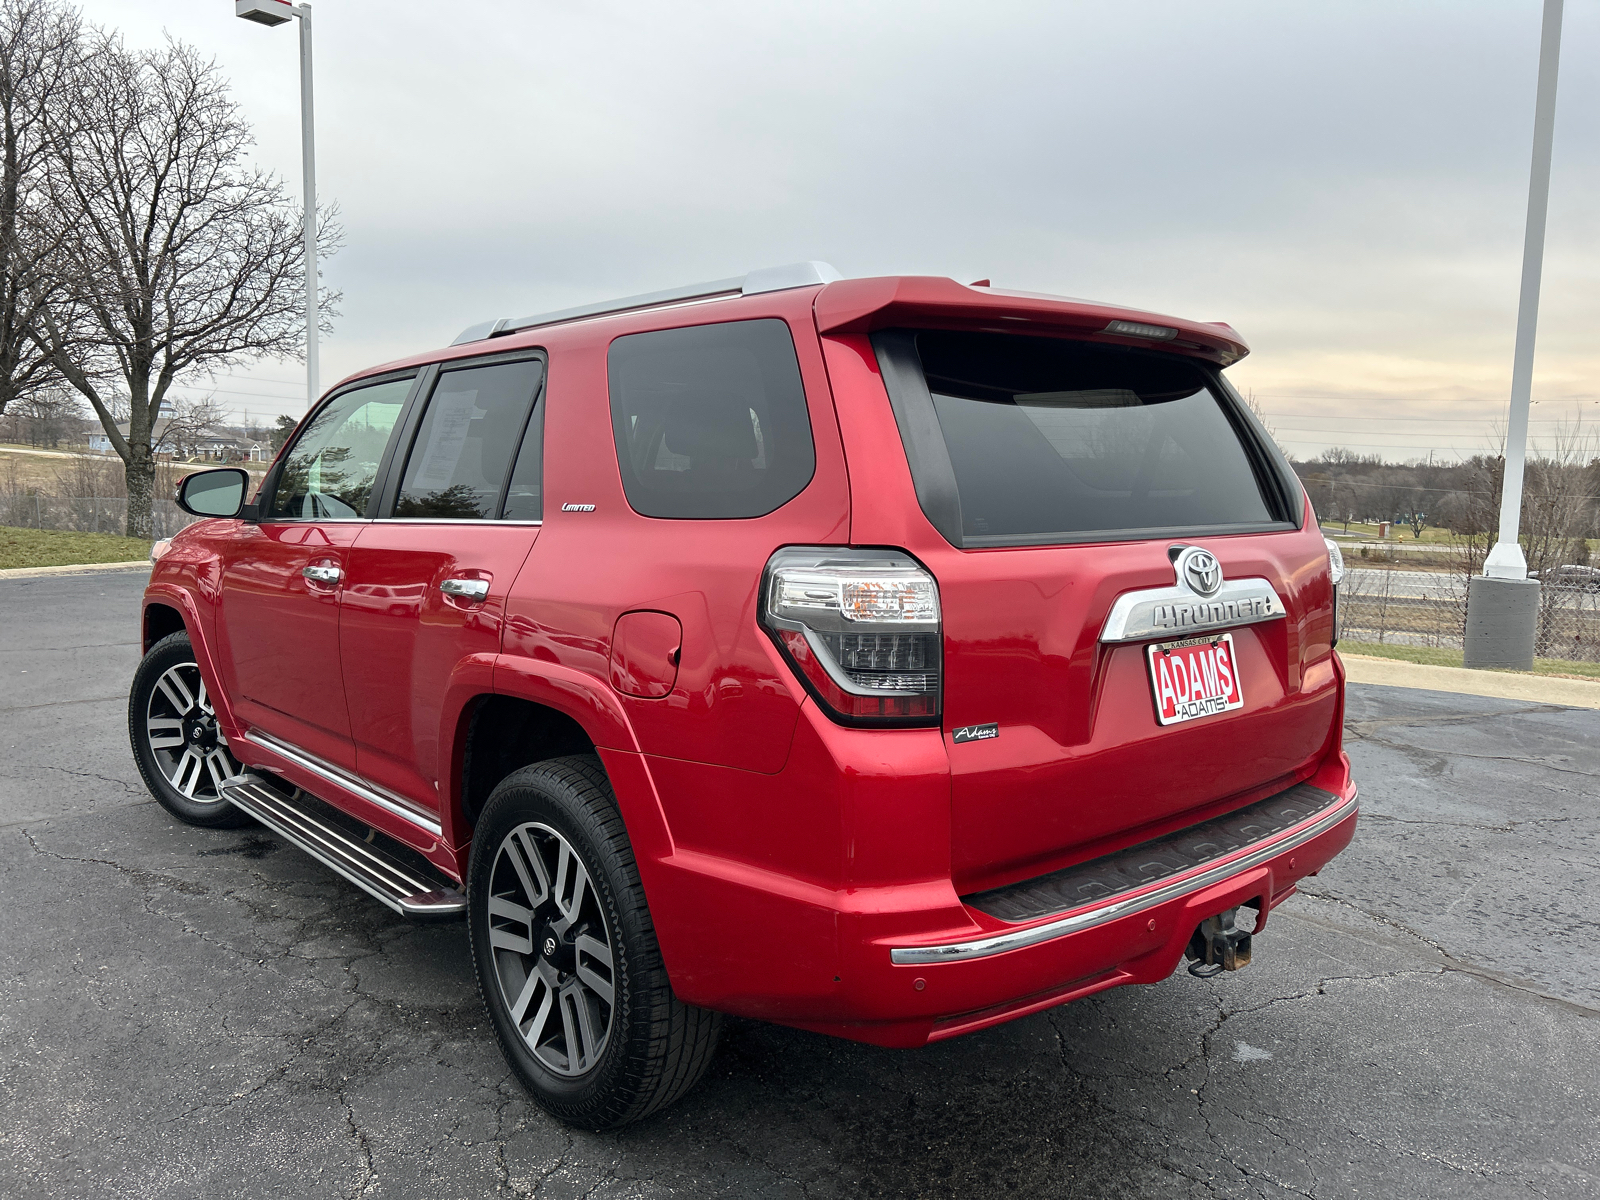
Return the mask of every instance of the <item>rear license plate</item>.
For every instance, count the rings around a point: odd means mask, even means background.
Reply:
[[[1243,701],[1231,634],[1224,633],[1150,645],[1148,649],[1149,671],[1158,722],[1165,726],[1241,708]]]

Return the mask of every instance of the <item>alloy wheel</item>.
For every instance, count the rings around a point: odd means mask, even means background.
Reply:
[[[160,676],[150,694],[145,719],[147,741],[156,761],[171,787],[188,799],[201,803],[222,802],[220,787],[226,779],[239,773],[241,768],[228,751],[226,739],[218,726],[214,708],[195,662],[174,664]]]
[[[490,945],[502,998],[529,1051],[548,1071],[566,1078],[585,1074],[599,1062],[610,1037],[615,1005],[616,975],[612,941],[590,873],[571,843],[559,832],[543,823],[526,823],[512,830],[501,842],[491,871],[488,904]]]

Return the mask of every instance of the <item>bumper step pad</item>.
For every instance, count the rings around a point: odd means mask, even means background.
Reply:
[[[1339,796],[1307,784],[1300,784],[1239,810],[1139,845],[1012,885],[962,897],[965,904],[999,920],[1015,923],[1034,920],[1104,901],[1216,861],[1271,838],[1340,803]]]
[[[226,780],[220,790],[224,798],[396,912],[409,917],[442,920],[464,917],[468,898],[458,888],[431,878],[388,852],[329,821],[298,796],[287,796],[256,775],[245,774]]]

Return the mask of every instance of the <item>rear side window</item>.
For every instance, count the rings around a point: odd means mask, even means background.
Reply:
[[[394,514],[398,518],[490,519],[497,515],[513,456],[517,452],[542,375],[543,364],[535,359],[442,371],[434,387],[406,464]]]
[[[614,434],[625,492],[630,505],[641,515],[664,518],[750,518],[769,513],[799,494],[814,474],[815,454],[805,396],[793,341],[786,323],[775,318],[700,326],[624,336],[613,341],[607,355]]]
[[[961,540],[966,545],[1047,543],[1179,531],[1235,531],[1280,521],[1275,494],[1242,423],[1237,423],[1203,369],[1179,356],[1125,351],[1058,339],[944,331],[896,335],[913,345],[939,437],[953,479]]]

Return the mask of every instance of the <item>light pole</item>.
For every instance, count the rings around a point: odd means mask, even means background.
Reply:
[[[1545,0],[1535,109],[1534,140],[1504,468],[1498,540],[1486,558],[1483,575],[1470,581],[1464,659],[1467,667],[1531,669],[1537,633],[1539,581],[1527,579],[1527,563],[1519,541],[1519,531],[1531,389],[1549,191],[1563,5],[1563,0]]]
[[[292,4],[287,0],[236,0],[236,16],[271,27],[283,24],[296,17],[299,21],[303,175],[304,197],[304,232],[306,339],[308,406],[319,397],[318,327],[317,209],[316,204],[312,51],[312,11],[309,3]]]

